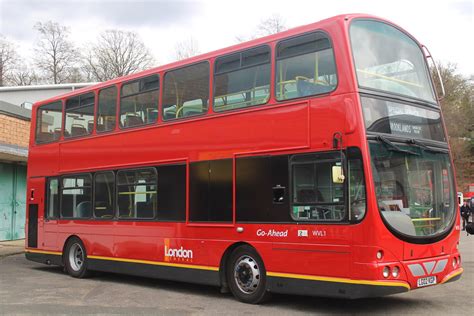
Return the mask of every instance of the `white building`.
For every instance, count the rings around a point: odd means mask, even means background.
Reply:
[[[37,85],[4,87],[0,87],[0,101],[2,101],[17,105],[30,109],[32,104],[36,102],[73,91],[82,88],[92,85],[97,83],[66,83],[68,84]]]

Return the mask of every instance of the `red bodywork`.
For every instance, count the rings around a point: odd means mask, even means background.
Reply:
[[[458,257],[459,218],[450,234],[441,241],[427,245],[409,244],[398,239],[384,225],[377,207],[366,135],[351,52],[348,30],[351,20],[366,15],[346,15],[339,16],[270,36],[100,84],[38,103],[33,106],[28,167],[28,203],[39,203],[38,234],[38,250],[61,253],[68,237],[75,235],[82,239],[90,256],[165,262],[165,243],[170,247],[192,249],[193,258],[173,262],[219,269],[225,250],[240,241],[253,245],[263,259],[268,275],[290,275],[313,276],[334,281],[362,280],[366,284],[381,282],[392,282],[413,289],[417,287],[416,278],[408,271],[407,264],[449,258],[447,268],[437,276],[438,284],[461,272],[460,265],[453,268],[452,257]],[[367,192],[367,214],[359,224],[235,224],[235,201],[234,206],[234,224],[214,224],[80,220],[44,220],[45,177],[64,174],[137,166],[156,165],[172,162],[190,162],[262,154],[283,154],[333,150],[333,134],[339,131],[343,133],[345,146],[358,146],[362,151]],[[322,30],[328,33],[333,44],[338,76],[338,85],[336,90],[326,95],[297,100],[279,102],[274,98],[275,61],[272,57],[271,98],[266,105],[224,113],[213,113],[211,105],[207,115],[174,122],[163,122],[161,115],[155,125],[121,131],[118,126],[113,133],[90,135],[81,139],[67,140],[62,137],[58,143],[35,145],[35,133],[36,109],[41,105],[89,91],[97,93],[100,89],[116,84],[119,88],[122,82],[156,73],[162,78],[165,71],[207,59],[211,65],[211,96],[213,63],[216,57],[265,43],[274,49],[279,40],[314,30]],[[382,278],[382,270],[386,265],[401,267],[399,278]],[[256,232],[272,230],[288,233],[286,237],[262,237]],[[308,237],[298,237],[298,230],[308,230]],[[375,255],[381,249],[384,257],[379,261]],[[242,227],[244,232],[238,232],[237,227]]]

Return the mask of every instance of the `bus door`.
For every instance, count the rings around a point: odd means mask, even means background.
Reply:
[[[45,179],[43,177],[43,183],[42,187],[46,191],[41,193],[44,197],[43,208],[44,212],[42,212],[42,224],[43,238],[42,247],[45,249],[57,250],[58,227],[59,211],[59,177],[52,177]]]
[[[109,229],[113,229],[114,237],[114,241],[106,241],[114,243],[113,252],[114,256],[121,258],[129,258],[147,260],[151,260],[155,258],[156,252],[155,240],[158,231],[153,220],[155,216],[157,207],[157,172],[155,168],[139,168],[135,169],[119,170],[116,177],[118,218],[119,220],[114,222],[114,226],[108,225]]]
[[[347,181],[342,177],[343,155],[338,152],[293,155],[290,159],[291,186],[291,218],[298,223],[298,227],[292,227],[289,233],[293,236],[287,238],[291,243],[284,243],[285,238],[279,238],[280,243],[275,243],[273,247],[291,266],[302,267],[310,274],[326,276],[340,276],[347,277],[349,273],[351,229],[348,220],[348,213],[345,201],[347,197]]]
[[[42,235],[41,233],[43,229],[44,200],[44,196],[45,178],[40,177],[38,178],[32,178],[28,179],[28,186],[26,199],[27,205],[26,226],[27,242],[26,246],[29,248],[42,248]]]

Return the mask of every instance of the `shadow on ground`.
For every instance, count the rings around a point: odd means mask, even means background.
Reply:
[[[389,296],[385,297],[353,300],[302,296],[273,294],[271,299],[260,308],[264,309],[268,308],[281,310],[282,312],[295,311],[309,313],[352,314],[365,313],[371,313],[375,314],[386,313],[390,310],[413,310],[431,302],[430,301],[418,298],[414,300],[408,297],[396,296]],[[154,279],[109,273],[98,272],[94,272],[91,279],[103,282],[131,285],[148,288],[151,290],[155,290],[159,289],[184,295],[202,296],[206,298],[219,300],[234,301],[232,294],[221,294],[217,287],[163,280]],[[63,274],[63,268],[52,266],[46,266],[44,267],[33,267],[34,270],[55,274]],[[235,304],[243,304],[236,301]]]

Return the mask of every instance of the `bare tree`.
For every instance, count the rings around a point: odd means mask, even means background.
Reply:
[[[35,24],[34,28],[39,32],[39,40],[36,45],[35,50],[36,56],[34,59],[37,67],[44,72],[45,79],[55,84],[71,81],[71,71],[76,66],[79,59],[78,54],[72,42],[68,39],[69,35],[69,29],[55,22],[50,21],[43,23],[39,22]]]
[[[18,86],[25,86],[29,85],[38,84],[40,80],[39,76],[29,66],[25,65],[17,65],[14,70],[12,70],[8,77],[8,81],[12,84]]]
[[[176,43],[175,46],[175,59],[177,60],[181,60],[195,56],[199,54],[199,52],[200,54],[198,42],[193,38],[191,37],[187,39]]]
[[[287,28],[286,24],[284,20],[280,15],[276,14],[275,14],[262,21],[261,22],[257,27],[258,35],[263,36],[274,34],[281,32],[286,30]]]
[[[108,30],[101,34],[95,44],[92,44],[91,48],[84,58],[84,68],[90,80],[104,81],[134,73],[151,67],[154,61],[148,49],[136,33],[132,32],[117,30]]]
[[[0,86],[5,86],[7,79],[15,64],[17,60],[17,55],[13,44],[0,34]]]
[[[251,36],[239,35],[235,37],[237,42],[243,42],[255,39],[255,38],[275,34],[284,31],[288,29],[284,20],[280,15],[274,14],[266,19],[262,20],[257,26],[255,30]]]

